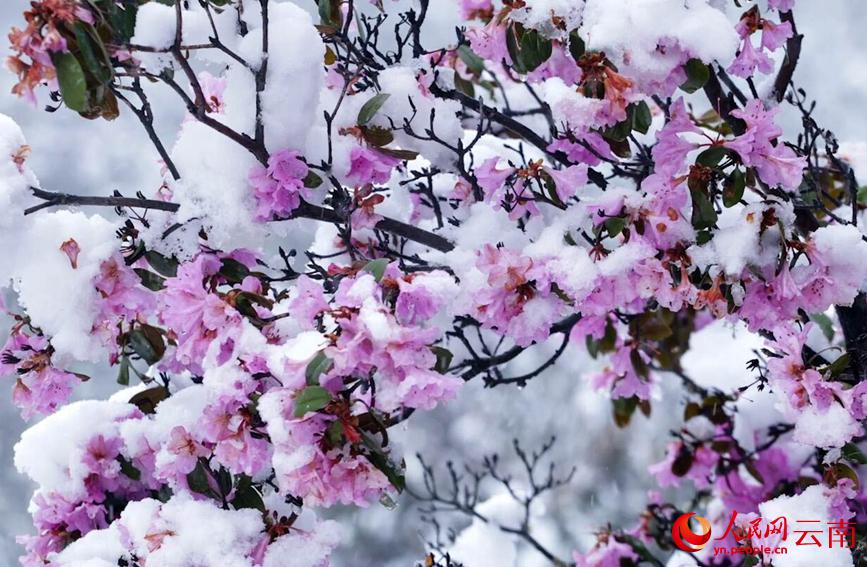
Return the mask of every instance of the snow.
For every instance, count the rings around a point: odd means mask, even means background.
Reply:
[[[253,563],[249,555],[262,536],[263,525],[260,513],[255,510],[222,510],[210,501],[196,501],[179,493],[163,505],[156,500],[146,499],[130,503],[122,513],[119,522],[125,529],[121,529],[115,524],[106,529],[90,532],[54,558],[58,565],[80,565],[79,558],[95,558],[116,564],[123,542],[128,544],[131,551],[140,558],[146,558],[147,563],[164,567],[188,567],[192,565],[219,565],[223,567],[252,567]]]
[[[583,23],[580,34],[585,41],[588,49],[604,51],[625,75],[660,80],[682,62],[670,49],[667,57],[661,56],[658,46],[664,40],[675,43],[685,52],[706,62],[717,60],[728,63],[734,56],[738,45],[738,37],[725,14],[712,6],[707,0],[635,0],[616,2],[609,0],[587,0],[583,15]]]
[[[262,96],[262,115],[266,125],[266,146],[271,153],[285,148],[302,149],[308,132],[317,118],[312,111],[317,106],[320,90],[324,81],[323,60],[325,48],[309,14],[294,3],[272,3],[269,12],[269,52],[265,91]],[[259,29],[253,30],[243,39],[241,51],[261,50],[261,22]],[[243,106],[245,113],[251,106]]]
[[[14,448],[14,463],[20,473],[25,474],[38,484],[41,490],[76,494],[85,490],[83,481],[88,472],[84,470],[81,457],[90,438],[100,433],[107,438],[117,430],[117,422],[137,412],[137,408],[130,404],[91,400],[70,403],[25,431]]]
[[[0,237],[6,237],[5,232],[24,222],[23,215],[26,200],[29,196],[28,186],[38,186],[38,182],[30,169],[22,164],[21,168],[12,158],[28,145],[19,126],[8,116],[0,113],[0,156],[4,156],[0,161]]]
[[[168,49],[174,43],[176,32],[176,13],[173,7],[157,2],[149,2],[140,7],[136,14],[136,22],[135,33],[130,43],[158,49]]]
[[[795,423],[794,440],[804,444],[822,448],[842,447],[855,436],[861,434],[863,430],[859,424],[852,416],[849,411],[838,403],[834,402],[824,411],[813,406],[809,406],[797,416]]]
[[[479,519],[473,519],[472,524],[459,534],[449,552],[452,558],[468,567],[486,567],[492,565],[500,567],[515,567],[517,557],[517,550],[514,538],[500,529],[499,525],[514,528],[520,526],[523,509],[508,493],[499,493],[477,506],[477,512],[491,522],[485,522]]]
[[[558,37],[566,34],[552,23],[552,18],[556,16],[563,20],[566,30],[573,30],[579,26],[584,6],[584,0],[531,0],[526,2],[526,6],[514,11],[511,15],[512,19],[522,23],[526,26],[540,31],[549,37]]]
[[[827,530],[827,522],[839,521],[839,518],[829,518],[830,503],[821,484],[809,487],[797,496],[782,496],[759,505],[760,516],[766,521],[781,517],[787,518],[791,530],[818,529]],[[773,560],[775,567],[814,567],[819,564],[837,567],[849,567],[853,565],[852,555],[849,549],[838,547],[796,545],[788,543],[788,553],[775,555]],[[798,520],[819,520],[822,524],[798,524]]]
[[[19,295],[19,302],[26,309],[34,324],[52,338],[52,344],[59,355],[68,355],[83,361],[97,361],[102,355],[98,339],[91,335],[98,294],[92,283],[103,261],[109,258],[119,247],[115,236],[116,224],[100,216],[88,216],[83,213],[61,210],[37,215],[26,228],[19,242],[11,252],[9,263],[15,288]],[[73,239],[80,249],[76,267],[72,266],[70,259],[61,249],[62,244]]]

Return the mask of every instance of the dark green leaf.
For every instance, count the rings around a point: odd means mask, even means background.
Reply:
[[[694,460],[694,455],[684,446],[680,450],[672,463],[671,470],[672,474],[678,477],[682,477],[686,475],[692,467]]]
[[[364,127],[362,130],[363,137],[368,143],[379,148],[386,146],[395,140],[391,131],[385,128],[379,127]]]
[[[133,480],[136,481],[140,480],[141,476],[141,472],[138,468],[134,466],[132,462],[121,455],[120,454],[117,458],[120,464],[120,470],[124,475]]]
[[[78,112],[83,112],[88,109],[87,88],[85,74],[78,60],[70,53],[54,53],[52,56],[62,97],[67,107]]]
[[[735,168],[726,179],[723,190],[723,203],[725,207],[731,207],[740,202],[744,194],[746,181],[744,173],[739,169]]]
[[[209,479],[209,474],[205,466],[200,459],[193,470],[187,474],[187,482],[190,490],[197,493],[212,496],[213,492],[210,486]]]
[[[320,386],[306,386],[294,400],[294,416],[301,418],[309,412],[314,412],[322,409],[333,399],[329,391]]]
[[[632,128],[637,131],[643,134],[646,134],[652,124],[652,115],[649,107],[645,101],[641,101],[634,104],[632,112]]]
[[[308,365],[305,371],[306,384],[310,386],[320,386],[320,376],[328,372],[333,367],[333,361],[325,355],[324,351],[320,351],[311,361]]]
[[[638,405],[638,398],[634,396],[627,398],[617,398],[612,400],[612,407],[614,420],[617,427],[622,428],[626,427],[630,423],[632,415],[633,415]]]
[[[163,386],[158,386],[143,391],[136,394],[129,400],[129,403],[135,405],[145,414],[151,414],[155,413],[156,408],[159,403],[170,396],[167,391]]]
[[[90,34],[88,28],[93,29],[89,25],[80,21],[75,24],[73,29],[78,47],[82,55],[82,59],[91,75],[97,79],[100,83],[105,84],[111,80],[112,76],[112,72],[101,44],[97,44],[98,38],[95,33]]]
[[[357,125],[366,125],[377,113],[390,96],[388,93],[379,93],[373,97],[364,104],[359,112],[357,120]]]
[[[867,457],[855,443],[848,443],[841,449],[841,454],[843,458],[853,463],[863,465],[867,464]]]
[[[444,347],[434,346],[430,348],[436,356],[436,361],[434,369],[441,374],[445,374],[448,370],[453,359],[453,353]]]
[[[252,479],[246,475],[240,475],[235,487],[235,495],[231,503],[235,509],[254,509],[264,513],[266,509],[261,495],[252,483]]]
[[[715,167],[729,154],[730,150],[722,146],[712,146],[701,152],[696,159],[697,164],[709,167]]]
[[[128,386],[130,383],[129,359],[125,356],[120,358],[119,369],[117,380],[117,383],[124,386]]]
[[[303,180],[304,186],[308,188],[315,188],[320,186],[323,182],[320,176],[310,170]]]
[[[570,32],[569,39],[569,50],[571,55],[577,62],[584,54],[586,50],[585,42],[583,40],[578,34],[577,30]]]
[[[692,217],[692,223],[695,228],[700,229],[710,228],[715,225],[717,218],[717,214],[712,203],[706,194],[700,189],[691,189],[690,192],[692,199],[693,206]]]
[[[687,77],[686,81],[679,87],[688,93],[692,93],[702,88],[706,84],[710,77],[710,70],[701,60],[693,58],[687,61],[684,67]]]
[[[513,63],[514,70],[523,74],[529,73],[537,68],[551,56],[552,50],[552,42],[535,30],[531,29],[526,29],[518,25],[512,25],[507,31],[507,48]]]
[[[626,225],[626,219],[622,217],[613,217],[606,219],[604,225],[610,237],[614,237],[621,233],[624,229]]]
[[[401,493],[405,488],[405,478],[402,470],[387,457],[378,443],[366,434],[362,434],[364,444],[369,450],[367,457],[373,466],[385,474],[391,484]]]
[[[135,272],[139,277],[143,286],[153,291],[161,291],[165,286],[165,279],[154,273],[142,268],[134,268]]]
[[[461,45],[457,51],[459,57],[465,64],[469,70],[476,74],[479,74],[483,72],[485,68],[484,60],[480,57],[467,45]]]
[[[240,284],[246,277],[250,275],[250,271],[248,267],[242,263],[231,258],[224,258],[221,262],[222,266],[219,272],[226,280],[229,284]]]
[[[161,275],[167,277],[176,277],[179,263],[173,258],[169,258],[154,250],[150,250],[145,253],[145,257],[150,266]]]
[[[165,350],[165,345],[161,335],[157,332],[156,334],[147,331],[148,326],[143,326],[134,329],[128,333],[128,343],[136,354],[149,365],[153,365],[161,359]]]
[[[829,365],[828,370],[832,377],[836,377],[843,373],[850,365],[850,357],[849,353],[844,353],[837,358],[834,362]]]

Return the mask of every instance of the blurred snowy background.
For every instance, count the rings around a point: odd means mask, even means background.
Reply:
[[[447,459],[474,463],[491,451],[509,455],[513,437],[530,449],[556,433],[555,459],[567,468],[577,467],[572,484],[556,493],[539,512],[539,538],[566,557],[570,547],[591,545],[595,528],[606,522],[631,524],[645,503],[645,492],[651,482],[646,465],[661,460],[669,431],[678,412],[671,411],[681,396],[672,384],[664,384],[650,419],[638,415],[625,431],[615,428],[608,401],[590,391],[580,378],[598,363],[573,352],[523,390],[506,386],[486,391],[479,382],[468,385],[458,401],[429,414],[418,414],[395,435],[406,450],[410,483],[418,477],[418,465],[411,456],[422,450],[428,463],[442,463]],[[13,117],[22,126],[33,150],[29,161],[45,189],[87,194],[150,192],[159,182],[156,155],[135,119],[124,113],[116,122],[86,121],[64,109],[51,115],[8,94],[13,82],[10,73],[0,73],[0,111]],[[820,102],[817,113],[820,123],[836,132],[841,141],[865,145],[867,125],[867,10],[863,0],[800,0],[795,12],[800,31],[805,33],[804,52],[794,80]],[[353,513],[336,510],[352,530],[337,565],[407,566],[422,558],[424,548],[416,503],[404,496],[395,511],[379,506]],[[14,565],[19,552],[13,536],[28,531],[31,522],[26,510],[32,486],[17,474],[12,464],[12,448],[25,426],[10,402],[11,381],[0,390],[0,565]],[[695,350],[684,363],[699,382],[738,380],[730,372],[740,372],[755,340],[750,337],[732,338],[732,331],[715,325],[696,338],[709,348]],[[461,24],[455,0],[433,0],[428,46],[452,40],[454,27]],[[469,566],[509,565],[517,552],[517,566],[545,565],[537,553],[499,541],[495,550],[475,549],[486,558]],[[182,115],[179,105],[154,98],[158,126],[165,140],[171,140]],[[95,378],[78,389],[77,397],[105,397],[116,389],[113,374],[90,373]],[[0,29],[20,25],[28,0],[0,1]],[[508,376],[532,370],[545,351],[552,353],[555,345],[543,345],[536,360],[527,354],[505,371]],[[788,116],[789,127],[797,127],[797,117]],[[312,0],[298,0],[299,4],[312,6]]]

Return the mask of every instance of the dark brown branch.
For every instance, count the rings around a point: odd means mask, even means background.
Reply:
[[[780,70],[775,80],[774,85],[773,96],[778,103],[782,101],[790,84],[800,56],[803,37],[803,35],[798,33],[792,12],[789,11],[781,13],[781,21],[790,23],[794,35],[786,41],[786,55]]]
[[[179,209],[179,204],[159,200],[117,196],[90,196],[51,192],[36,188],[31,188],[34,196],[45,201],[25,210],[25,216],[47,208],[67,205],[139,208],[175,212]],[[400,221],[388,218],[384,218],[374,227],[378,230],[390,233],[443,252],[451,251],[455,247],[450,241],[441,236]],[[273,219],[277,221],[290,220],[294,218],[304,218],[333,223],[343,223],[347,220],[332,209],[304,202],[287,219]]]

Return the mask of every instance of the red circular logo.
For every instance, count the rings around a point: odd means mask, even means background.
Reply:
[[[681,515],[673,524],[672,529],[672,537],[675,545],[680,549],[687,552],[694,553],[703,549],[710,539],[711,535],[711,527],[709,521],[703,517],[697,516],[694,512]],[[690,526],[689,520],[694,517],[700,527],[700,533],[694,532]]]

